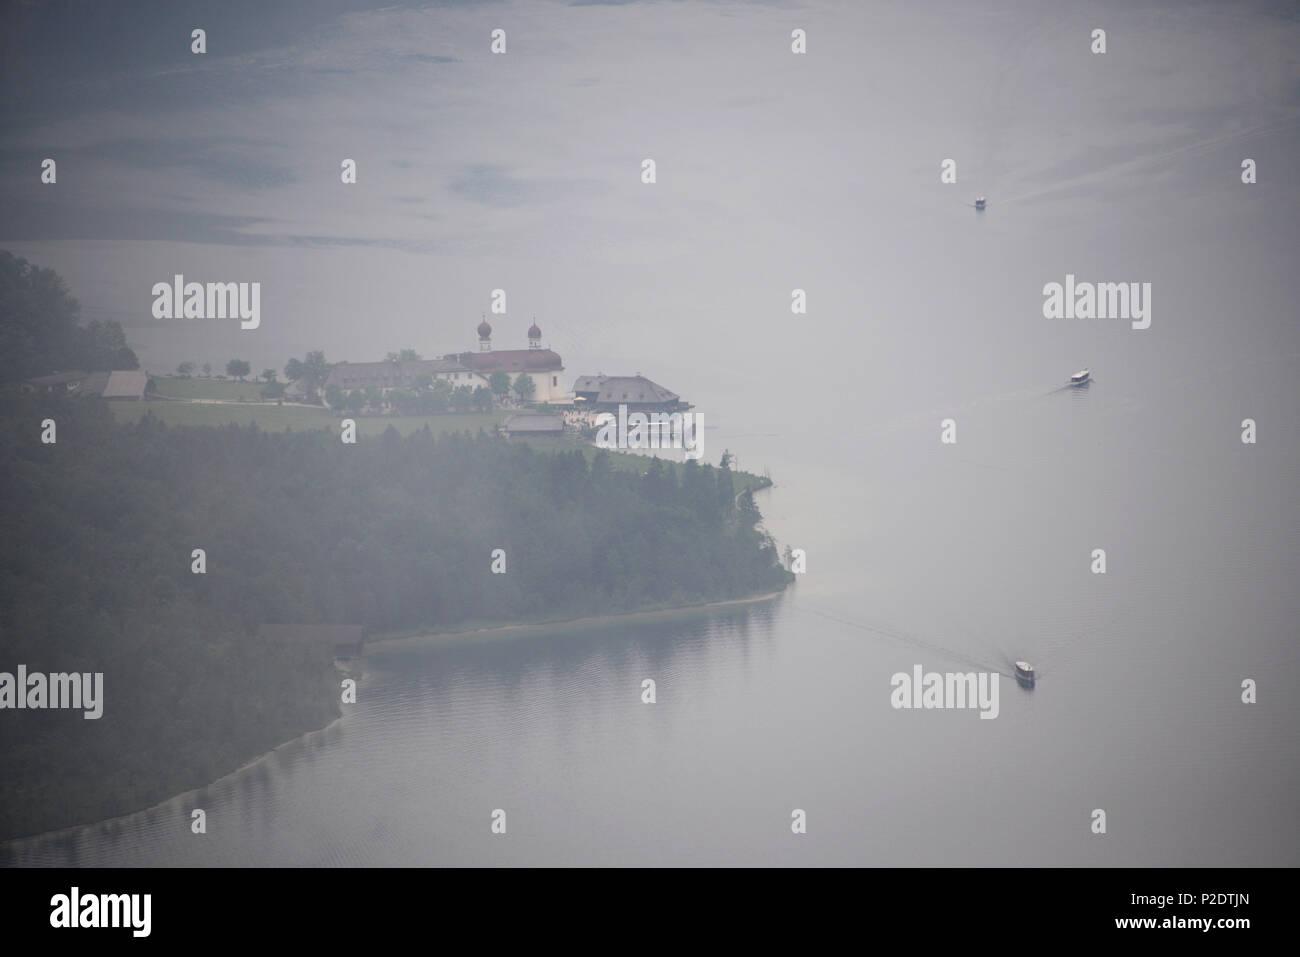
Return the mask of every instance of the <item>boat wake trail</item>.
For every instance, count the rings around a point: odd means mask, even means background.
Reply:
[[[1044,397],[1047,393],[1040,391],[1041,386],[1031,386],[960,400],[956,400],[928,410],[903,413],[879,425],[855,434],[861,437],[888,436],[929,426],[948,416],[958,416],[976,409],[1016,403]]]
[[[1015,678],[1012,669],[1006,665],[994,665],[901,631],[857,622],[797,603],[791,607],[834,622],[879,636],[983,671],[1000,674],[1006,677]]]
[[[1057,179],[1036,190],[998,198],[999,206],[1067,197],[1085,190],[1096,190],[1096,183],[1131,182],[1138,173],[1153,166],[1164,170],[1174,159],[1185,156],[1195,157],[1239,140],[1270,136],[1276,133],[1292,130],[1298,125],[1291,118],[1277,122],[1272,122],[1244,129],[1229,131],[1219,135],[1185,144],[1162,152],[1144,152],[1136,158],[1107,164],[1070,179]]]
[[[1058,387],[1050,389],[1039,396],[1039,398],[1044,398],[1064,392],[1072,391],[1079,392],[1086,392],[1087,388],[1093,383],[1097,381],[1095,376],[1091,376],[1087,382],[1081,384],[1068,382]]]

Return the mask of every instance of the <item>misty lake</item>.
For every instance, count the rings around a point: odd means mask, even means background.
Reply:
[[[755,496],[776,542],[805,550],[808,570],[779,599],[748,605],[489,636],[417,640],[368,648],[357,701],[337,723],[194,795],[112,822],[3,845],[0,861],[28,865],[493,865],[674,864],[1222,866],[1300,864],[1300,640],[1300,391],[1295,269],[1300,217],[1290,176],[1297,143],[1294,61],[1279,55],[1270,21],[1202,12],[1185,21],[1175,5],[1106,8],[1113,52],[1089,59],[1086,17],[1030,14],[1006,3],[988,11],[863,10],[812,23],[807,63],[789,63],[787,19],[770,11],[722,22],[701,7],[679,12],[701,28],[649,35],[645,60],[562,68],[604,78],[581,85],[550,63],[529,84],[572,107],[538,142],[535,163],[561,152],[550,173],[622,183],[602,165],[611,141],[628,142],[629,192],[595,187],[539,214],[509,206],[501,250],[521,309],[551,302],[541,321],[574,374],[640,371],[680,393],[705,415],[705,462],[730,449],[746,471],[770,470],[776,486]],[[362,360],[405,345],[468,340],[479,315],[426,302],[411,289],[494,289],[501,274],[474,259],[472,241],[432,257],[375,249],[258,248],[258,278],[285,277],[304,312],[264,321],[253,368],[314,348]],[[889,700],[895,672],[1009,670],[1018,658],[1039,670],[1032,692],[1003,677],[996,720],[969,710],[899,710]],[[1101,283],[1150,283],[1149,329],[1110,319],[1045,319],[1043,287],[1071,274]],[[142,359],[173,365],[229,331],[197,326],[139,333]],[[335,300],[392,317],[381,346],[371,324],[325,321]],[[644,143],[653,143],[661,172],[653,211],[634,177]],[[486,110],[515,148],[531,101],[500,96],[508,119]],[[146,291],[164,257],[111,263]],[[960,186],[940,185],[940,161],[957,156]],[[1240,183],[1242,157],[1260,162],[1260,184]],[[202,806],[209,832],[190,834],[189,810]],[[790,314],[793,288],[807,289],[808,314]],[[1063,387],[1084,366],[1095,376],[1088,388]],[[1241,442],[1244,419],[1258,422],[1258,442]],[[791,833],[793,810],[806,811],[807,834]],[[1243,680],[1257,682],[1258,703],[1242,703]],[[495,809],[507,812],[507,833],[491,833]],[[657,703],[640,700],[645,678],[656,681]],[[1091,832],[1094,809],[1106,811],[1106,834]],[[668,61],[680,36],[694,56]],[[946,419],[955,422],[955,445],[939,441]]]
[[[413,640],[370,648],[357,704],[341,720],[205,791],[121,820],[7,845],[8,863],[102,865],[777,864],[1295,864],[1296,707],[1279,693],[1299,678],[1295,649],[1297,533],[1293,508],[1295,460],[1263,448],[1239,450],[1229,422],[1221,442],[1177,440],[1215,417],[1214,377],[1199,387],[1142,389],[1103,378],[1087,390],[1004,391],[952,413],[971,429],[951,448],[938,443],[938,418],[840,444],[837,470],[814,451],[820,439],[770,420],[772,432],[709,436],[771,466],[779,485],[758,497],[777,539],[806,549],[809,569],[785,595],[765,603],[497,635]],[[929,671],[1006,670],[1022,656],[1040,670],[1032,692],[1003,677],[999,717],[981,721],[975,711],[892,709],[889,676],[921,664]],[[1107,547],[1108,572],[1094,577],[1088,556],[1095,542]],[[1260,704],[1240,703],[1241,677],[1261,683]],[[190,834],[189,810],[204,807],[209,833]],[[1104,807],[1109,833],[1092,835],[1089,814]],[[791,834],[792,810],[807,812],[807,834]],[[657,703],[641,703],[642,679],[656,680]],[[491,833],[491,813],[506,810],[507,834]]]

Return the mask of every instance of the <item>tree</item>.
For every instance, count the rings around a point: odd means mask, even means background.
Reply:
[[[474,404],[478,411],[486,413],[490,413],[493,409],[493,394],[491,389],[485,386],[479,385],[473,391],[473,396]]]
[[[387,395],[387,401],[397,413],[405,415],[415,411],[418,399],[416,393],[411,390],[400,388],[392,388]]]
[[[446,410],[453,392],[450,382],[444,379],[439,379],[434,384],[429,396],[429,410],[437,414]]]
[[[65,344],[73,335],[81,305],[70,294],[64,281],[54,270],[35,266],[6,251],[0,253],[0,336],[0,382],[49,373],[57,366],[56,353],[67,351]]]
[[[249,374],[251,370],[249,362],[238,359],[231,359],[226,366],[226,375],[237,378],[242,382],[245,376]]]
[[[386,356],[386,361],[419,361],[423,358],[415,349],[403,349],[399,352],[389,352]]]
[[[716,474],[717,488],[717,504],[720,515],[729,516],[734,511],[736,495],[733,474],[730,467],[733,458],[728,451],[724,451],[719,469]]]
[[[487,379],[487,386],[498,399],[503,399],[510,395],[510,373],[499,370],[491,374]]]
[[[507,397],[511,388],[511,382],[509,374],[504,371],[499,370],[492,373],[489,379],[489,386],[491,390],[498,398],[503,399]]]
[[[277,375],[276,370],[271,368],[267,368],[262,371],[261,376],[267,383],[275,382]]]
[[[378,386],[367,386],[364,391],[364,397],[366,404],[372,408],[376,412],[381,411],[384,402],[383,391]]]
[[[432,385],[434,380],[432,375],[425,373],[416,376],[414,383],[415,387],[418,392],[423,392],[429,389]]]
[[[291,358],[286,365],[284,370],[286,378],[291,382],[296,382],[303,376],[303,365],[301,361],[296,358]]]
[[[664,475],[665,469],[663,461],[656,457],[652,457],[643,479],[643,485],[647,499],[652,503],[658,505],[667,504],[669,500],[667,494]]]
[[[195,363],[187,361],[179,364],[177,368],[178,374],[184,377],[189,377],[194,371],[195,367]]]
[[[454,410],[458,412],[465,412],[473,405],[473,391],[467,386],[457,387],[452,393],[451,398],[451,403]]]
[[[336,409],[341,407],[345,399],[345,395],[341,387],[336,383],[328,386],[325,392],[325,400],[330,407]]]
[[[260,389],[260,394],[263,399],[275,399],[282,398],[286,388],[285,384],[277,381],[269,381]]]
[[[348,392],[342,406],[348,411],[355,413],[359,413],[365,405],[366,400],[364,394],[359,390],[353,390]]]
[[[531,400],[534,396],[536,391],[536,386],[531,376],[521,371],[515,379],[513,385],[514,390],[521,400],[526,402]]]
[[[85,369],[108,370],[131,370],[139,368],[139,362],[134,352],[127,345],[123,331],[119,323],[112,321],[102,322],[93,319],[83,330],[79,326],[78,365]]]
[[[309,394],[314,394],[322,386],[330,371],[330,365],[326,360],[323,351],[311,351],[305,357],[302,364],[302,381]]]
[[[48,374],[54,371],[105,371],[138,369],[138,359],[128,346],[120,324],[112,321],[92,321],[84,326],[77,324],[81,306],[70,294],[64,281],[54,270],[35,266],[6,251],[0,251],[0,382]]]

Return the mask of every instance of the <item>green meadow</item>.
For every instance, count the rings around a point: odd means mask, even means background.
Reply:
[[[195,378],[166,378],[157,375],[153,379],[157,392],[165,396],[188,399],[204,399],[234,401],[241,401],[241,395],[244,401],[255,402],[260,401],[260,390],[265,385],[264,381],[248,379],[244,381]]]
[[[264,431],[279,432],[289,429],[297,431],[325,428],[338,430],[340,417],[325,408],[302,405],[173,402],[174,401],[113,402],[109,405],[117,422],[135,422],[150,412],[167,425],[184,426],[205,426],[254,423]],[[423,416],[390,416],[376,417],[354,416],[359,436],[378,436],[391,425],[404,435],[423,429],[426,425],[436,434],[454,431],[494,431],[507,413],[446,413]]]

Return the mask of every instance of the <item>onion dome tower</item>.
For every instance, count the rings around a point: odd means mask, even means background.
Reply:
[[[534,318],[533,322],[527,332],[530,349],[540,349],[542,333]]]
[[[484,317],[477,328],[477,332],[479,340],[479,352],[487,352],[491,351],[491,338],[492,328],[487,322]]]

